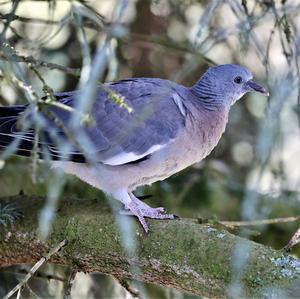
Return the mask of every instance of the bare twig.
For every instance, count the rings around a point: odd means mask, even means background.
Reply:
[[[31,287],[27,284],[26,286],[25,286],[27,290],[28,290],[30,294],[33,299],[39,299],[38,295],[33,291]],[[20,296],[22,292],[21,293],[21,289],[19,289],[18,294],[20,293]],[[23,297],[19,297],[21,298]]]
[[[24,287],[29,280],[40,267],[46,262],[63,247],[67,245],[67,240],[63,240],[55,247],[44,257],[43,257],[31,268],[29,272],[22,281],[18,284],[9,292],[3,297],[3,299],[7,299],[17,292],[20,292],[21,288]]]
[[[39,99],[39,97],[36,92],[33,88],[32,85],[26,84],[26,83],[22,81],[18,78],[13,75],[11,77],[11,81],[17,85],[20,88],[24,91],[24,93],[28,95],[28,99],[29,98],[31,103],[38,103]]]
[[[158,36],[152,35],[151,36],[139,33],[132,33],[134,32],[130,33],[131,39],[127,38],[124,39],[125,42],[130,43],[132,42],[132,38],[138,41],[140,46],[145,47],[159,47],[167,49],[167,51],[172,50],[172,54],[179,53],[183,54],[190,53],[194,55],[204,61],[210,65],[216,65],[216,62],[211,59],[200,51],[188,46],[176,43],[170,40],[165,39]]]
[[[45,67],[51,69],[56,69],[61,71],[72,75],[76,77],[80,77],[80,69],[72,68],[63,66],[58,64],[42,61],[43,60],[36,59],[31,56],[25,56],[14,54],[13,54],[8,57],[3,55],[0,55],[0,60],[5,60],[17,62],[21,62],[29,64],[31,64],[34,66]]]
[[[20,0],[16,0],[12,2],[12,7],[11,11],[7,16],[7,18],[2,31],[0,36],[0,40],[2,43],[5,38],[6,33],[8,28],[9,28],[10,24],[12,21],[14,17],[16,11],[19,4]]]
[[[300,216],[297,216],[295,217],[276,218],[270,219],[265,219],[249,221],[219,221],[219,223],[226,226],[233,227],[252,226],[266,225],[273,224],[282,223],[286,223],[298,221],[300,220]]]
[[[121,279],[123,280],[118,280],[119,282],[122,286],[123,287],[131,294],[133,298],[142,298],[140,293],[137,289],[133,287],[131,283],[126,279]]]
[[[300,227],[295,233],[288,243],[284,248],[288,253],[292,248],[293,247],[297,244],[300,243]]]
[[[73,284],[75,280],[76,274],[77,274],[79,270],[78,267],[73,267],[71,270],[71,272],[67,281],[65,289],[64,298],[67,299],[71,298],[71,291]]]
[[[18,291],[17,296],[17,298],[15,299],[21,299],[21,287]]]

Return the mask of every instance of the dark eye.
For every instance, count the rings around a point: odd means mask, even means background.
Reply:
[[[234,78],[234,82],[238,84],[241,84],[243,81],[242,77],[238,76]]]

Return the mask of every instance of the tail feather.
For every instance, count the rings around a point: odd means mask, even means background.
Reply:
[[[22,106],[18,106],[0,107],[0,152],[4,150],[15,142],[16,146],[13,148],[13,153],[22,156],[30,156],[33,148],[34,136],[34,130],[31,128],[25,132],[19,129],[18,128],[18,122],[22,113],[23,113],[28,106]],[[51,140],[49,133],[45,129],[42,133],[44,134],[45,142],[38,144],[38,153],[41,159],[46,156],[47,158],[50,155],[53,160],[57,160],[62,158],[59,151],[55,150],[56,145]],[[72,153],[69,158],[72,161],[81,163],[85,162],[85,156],[79,152],[77,153]]]
[[[16,106],[1,106],[0,109],[0,118],[7,117],[15,117],[19,115],[21,113],[26,109],[26,106],[22,105],[18,105]]]
[[[10,106],[8,107],[0,107],[0,149],[2,150],[10,146],[15,139],[19,139],[19,142],[17,142],[16,154],[24,156],[29,156],[32,148],[32,142],[27,140],[23,138],[23,135],[21,131],[19,132],[16,131],[17,126],[17,122],[21,113],[26,109],[26,106]]]

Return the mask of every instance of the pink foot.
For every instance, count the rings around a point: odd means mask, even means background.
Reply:
[[[125,210],[121,210],[120,213],[124,215],[132,215],[136,216],[139,220],[145,231],[147,234],[149,231],[149,227],[144,218],[145,217],[146,217],[154,219],[175,219],[179,217],[173,214],[166,214],[165,208],[161,207],[155,208],[153,208],[141,201],[137,198],[131,193],[130,195],[131,199],[132,199],[130,203],[125,206]]]

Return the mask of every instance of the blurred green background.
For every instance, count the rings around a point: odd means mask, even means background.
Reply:
[[[249,1],[143,0],[137,1],[97,0],[91,1],[18,1],[15,16],[7,28],[6,41],[20,55],[76,69],[81,76],[46,67],[36,66],[45,81],[55,92],[73,90],[80,87],[85,81],[94,54],[101,45],[108,42],[107,65],[103,77],[98,79],[104,82],[133,77],[154,77],[167,78],[188,86],[193,85],[211,64],[237,63],[247,66],[253,73],[257,80],[269,87],[271,96],[267,99],[257,94],[247,95],[232,108],[226,132],[217,147],[208,158],[161,183],[139,189],[136,193],[154,195],[148,201],[153,206],[164,206],[171,212],[184,217],[237,221],[296,216],[300,215],[300,147],[299,128],[300,102],[299,89],[300,9],[298,1]],[[32,179],[32,160],[12,156],[0,162],[0,197],[21,193],[46,195],[52,175],[44,164],[39,164],[35,184]],[[0,63],[1,69],[0,104],[5,105],[27,102],[24,91],[13,79],[17,64],[26,80],[39,95],[43,95],[43,85],[28,63],[9,63],[2,57]],[[72,290],[74,298],[130,298],[129,294],[110,278],[100,275],[82,275],[77,277]],[[279,250],[285,245],[299,226],[299,222],[294,222],[250,227],[249,238]],[[64,281],[69,271],[49,264],[43,271],[59,276],[61,280],[49,279],[43,274],[31,283],[31,288],[43,297],[57,298],[63,294]],[[60,197],[98,198],[105,196],[101,192],[83,183],[74,177],[68,176]],[[0,273],[0,296],[12,288],[28,266],[8,268]],[[146,289],[153,298],[190,298],[176,291],[146,285]],[[9,1],[0,1],[0,26],[4,27],[13,3]],[[294,248],[293,254],[300,256],[300,246]],[[23,296],[35,298],[30,292]]]

